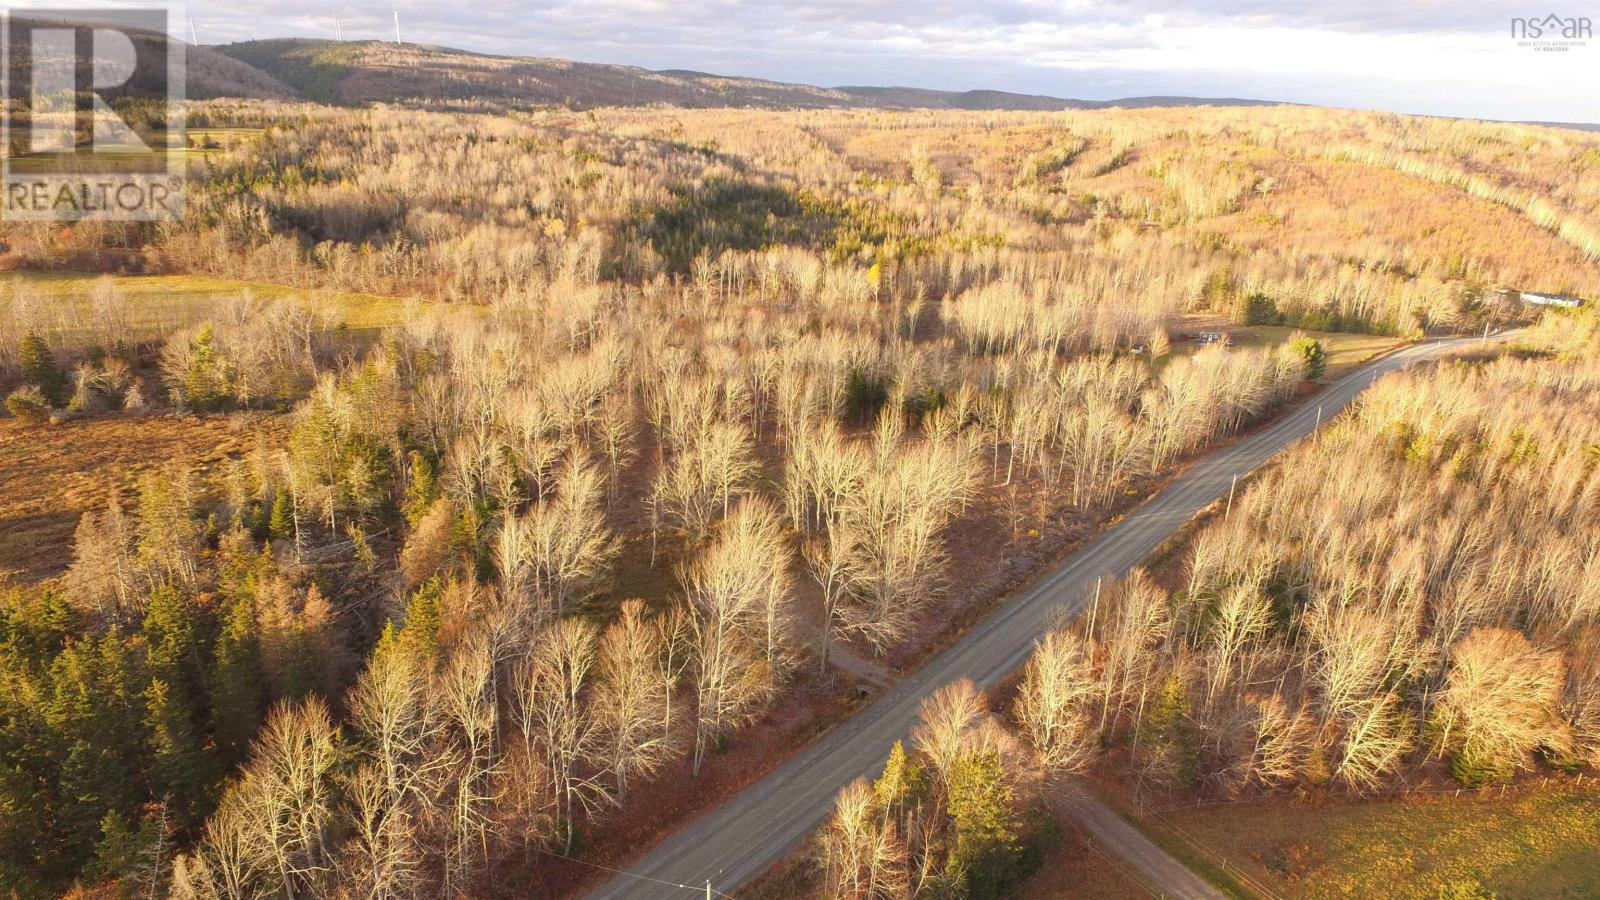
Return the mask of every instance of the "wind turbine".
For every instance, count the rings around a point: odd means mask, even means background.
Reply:
[[[193,16],[188,16],[188,22],[190,34],[190,44],[193,46],[198,46],[198,41],[196,35],[195,23]]]
[[[397,45],[402,43],[401,38],[398,10],[392,10],[394,19],[395,39]]]
[[[335,12],[333,17],[335,26],[336,36],[336,41],[342,42],[342,25],[338,14]]]

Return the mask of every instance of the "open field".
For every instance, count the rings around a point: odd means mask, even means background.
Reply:
[[[1276,347],[1286,342],[1292,334],[1302,333],[1320,341],[1324,347],[1326,368],[1323,380],[1332,380],[1375,357],[1392,351],[1406,344],[1406,340],[1392,336],[1298,329],[1285,326],[1254,325],[1248,326],[1233,325],[1224,317],[1195,315],[1185,317],[1180,324],[1184,332],[1191,334],[1212,330],[1228,333],[1232,347]],[[1196,342],[1174,344],[1174,352],[1192,354],[1204,346]]]
[[[95,293],[109,288],[120,296],[136,340],[151,340],[173,330],[177,326],[219,315],[226,303],[245,296],[260,300],[287,299],[354,332],[370,332],[402,322],[405,316],[405,303],[394,298],[351,292],[291,288],[276,284],[197,275],[102,275],[64,272],[0,271],[0,298],[24,308],[35,327],[68,335],[82,331],[82,323],[93,321]]]
[[[7,163],[11,170],[21,173],[70,171],[77,172],[162,172],[170,165],[188,163],[215,157],[261,137],[265,130],[260,128],[205,127],[185,129],[184,142],[180,147],[175,133],[165,132],[156,133],[165,141],[165,146],[154,148],[132,144],[103,144],[94,148],[93,152],[61,152],[31,153],[10,158]]]
[[[1470,792],[1460,800],[1447,795],[1431,799],[1303,802],[1276,800],[1172,809],[1161,815],[1191,838],[1223,856],[1280,896],[1311,898],[1355,897],[1432,898],[1453,890],[1515,898],[1591,898],[1600,896],[1600,797],[1592,787],[1558,783],[1547,790],[1520,788],[1508,799],[1479,799]]]
[[[1326,355],[1325,379],[1334,379],[1373,358],[1403,346],[1407,342],[1390,336],[1356,334],[1340,332],[1305,331],[1304,333],[1322,342]],[[1298,330],[1289,327],[1257,325],[1240,328],[1235,336],[1235,344],[1242,347],[1261,346],[1275,347],[1282,344]]]

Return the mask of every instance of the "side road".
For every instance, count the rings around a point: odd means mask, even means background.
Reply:
[[[1100,851],[1114,857],[1136,872],[1141,882],[1160,897],[1178,900],[1225,900],[1225,895],[1158,846],[1108,804],[1075,781],[1068,781],[1061,788],[1066,794],[1066,805],[1074,821],[1091,839]]]
[[[1073,613],[1083,605],[1099,576],[1119,576],[1145,559],[1201,509],[1226,495],[1235,482],[1339,412],[1379,377],[1477,341],[1465,338],[1412,345],[1355,370],[1268,427],[1200,460],[1124,520],[1108,528],[1034,585],[972,628],[960,640],[805,750],[713,811],[663,841],[589,896],[596,898],[657,898],[704,893],[707,880],[718,893],[730,893],[774,864],[828,816],[836,792],[855,778],[878,774],[891,744],[910,735],[921,700],[946,684],[967,677],[988,690],[1024,663],[1037,639],[1056,615]],[[1217,893],[1191,893],[1173,884],[1172,896],[1216,897]],[[1100,816],[1086,813],[1085,826],[1092,831]]]

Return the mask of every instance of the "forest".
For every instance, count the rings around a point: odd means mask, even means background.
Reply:
[[[1043,637],[1012,692],[994,698],[957,683],[929,700],[913,742],[892,748],[885,776],[847,789],[811,853],[812,883],[832,896],[999,896],[1032,864],[1038,794],[1072,773],[1122,771],[1139,792],[1374,791],[1415,776],[1494,784],[1531,769],[1573,773],[1600,762],[1600,669],[1593,665],[1600,408],[1594,315],[1532,309],[1517,290],[1594,295],[1600,284],[1600,140],[1574,131],[1291,107],[1041,113],[616,109],[479,114],[247,101],[194,103],[190,124],[229,137],[194,163],[187,218],[174,224],[0,224],[0,387],[6,398],[0,484],[0,744],[0,882],[24,897],[95,891],[187,897],[563,894],[592,876],[570,862],[622,863],[630,827],[659,833],[840,719],[872,684],[915,667],[1014,587],[1208,449],[1267,420],[1326,380],[1331,342],[1353,333],[1404,341],[1530,325],[1513,358],[1444,364],[1378,382],[1355,410],[1291,451],[1195,533],[1180,562],[1106,585],[1088,614]],[[203,456],[102,464],[104,434],[152,435],[185,422],[227,434]],[[5,508],[40,485],[47,445],[96,486],[45,512]],[[157,276],[226,286],[154,308],[131,285]],[[65,515],[64,537],[6,543]],[[346,317],[356,299],[387,311],[376,324]],[[1203,328],[1241,337],[1200,343]]]

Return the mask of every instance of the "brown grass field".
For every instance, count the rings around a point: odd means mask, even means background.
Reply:
[[[1600,896],[1600,857],[1594,838],[1600,831],[1600,798],[1591,786],[1559,782],[1542,791],[1535,782],[1500,800],[1497,789],[1481,800],[1470,792],[1460,799],[1448,794],[1434,798],[1304,803],[1284,799],[1169,810],[1162,816],[1197,842],[1218,853],[1279,896],[1295,898],[1489,896],[1551,900]]]
[[[190,466],[203,475],[226,456],[242,454],[260,441],[281,440],[287,428],[279,418],[186,417],[155,415],[139,418],[105,418],[71,422],[58,426],[30,426],[9,418],[0,419],[0,573],[28,582],[60,574],[70,562],[73,530],[85,511],[102,509],[114,494],[126,505],[132,500],[139,476],[171,462]]]

